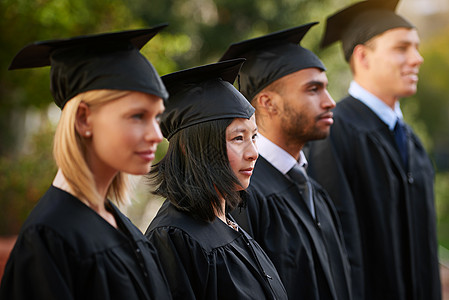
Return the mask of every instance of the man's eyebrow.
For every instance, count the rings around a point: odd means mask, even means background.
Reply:
[[[315,85],[322,87],[326,86],[325,85],[325,82],[316,80],[312,80],[308,82],[304,85],[306,86],[310,86]]]
[[[420,44],[420,42],[416,42],[408,40],[397,40],[396,43],[396,45],[414,45],[419,46]]]

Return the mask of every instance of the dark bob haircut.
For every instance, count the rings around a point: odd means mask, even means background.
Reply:
[[[159,163],[153,166],[149,176],[150,182],[158,187],[153,193],[166,198],[179,209],[188,213],[195,218],[207,221],[215,220],[216,212],[222,212],[220,194],[226,199],[226,210],[232,210],[237,207],[241,200],[240,194],[236,187],[240,184],[230,166],[227,154],[226,137],[226,129],[234,119],[228,118],[199,123],[181,130],[171,137],[167,153]]]

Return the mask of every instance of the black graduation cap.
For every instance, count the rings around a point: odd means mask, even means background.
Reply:
[[[36,42],[25,47],[15,56],[9,68],[11,70],[15,69],[51,66],[50,87],[55,103],[62,109],[66,102],[78,94],[86,91],[100,89],[108,89],[138,91],[155,95],[165,100],[168,98],[168,93],[154,67],[139,51],[143,46],[168,24],[163,24],[150,29],[142,29],[82,36],[65,39],[42,41]]]
[[[327,18],[327,22],[325,32],[321,42],[321,47],[323,48],[341,39],[345,58],[348,62],[356,45],[365,43],[373,37],[390,29],[401,27],[410,28],[414,28],[414,25],[402,17],[396,14],[395,10],[399,0],[369,0],[358,2],[341,10]]]
[[[313,52],[298,45],[310,28],[319,22],[314,22],[300,26],[259,37],[232,44],[221,58],[220,61],[229,59],[242,57],[247,59],[240,73],[241,93],[250,101],[264,88],[276,80],[287,75],[306,68],[317,68],[325,70],[324,64],[321,61]]]
[[[165,138],[169,139],[180,130],[200,123],[219,119],[230,118],[244,118],[248,119],[253,115],[255,110],[245,98],[233,85],[233,83],[238,74],[245,59],[235,59],[184,70],[162,76],[162,79],[170,95],[165,105],[165,110],[161,117],[160,127]]]

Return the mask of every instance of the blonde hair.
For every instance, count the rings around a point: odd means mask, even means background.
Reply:
[[[56,130],[53,149],[53,155],[57,165],[59,167],[73,192],[76,197],[89,206],[91,202],[104,201],[98,192],[96,188],[94,177],[86,161],[86,147],[85,138],[78,133],[75,125],[78,108],[81,102],[86,103],[92,110],[108,102],[125,96],[131,92],[126,91],[112,90],[93,90],[78,94],[67,102],[64,107]],[[119,171],[108,188],[107,196],[119,204],[125,204],[129,202],[129,182],[128,175]]]

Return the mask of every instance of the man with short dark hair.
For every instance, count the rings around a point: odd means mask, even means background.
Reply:
[[[351,299],[350,270],[339,221],[334,206],[323,189],[306,175],[305,169],[307,162],[301,148],[310,140],[325,138],[333,121],[331,109],[335,107],[335,103],[327,91],[328,82],[324,65],[316,55],[298,44],[307,32],[316,22],[304,25],[231,45],[221,60],[240,57],[247,58],[240,73],[241,91],[256,109],[256,120],[259,130],[257,144],[260,156],[255,166],[248,191],[247,208],[241,210],[237,209],[233,214],[238,224],[248,231],[263,248],[275,265],[286,289],[289,299]]]

